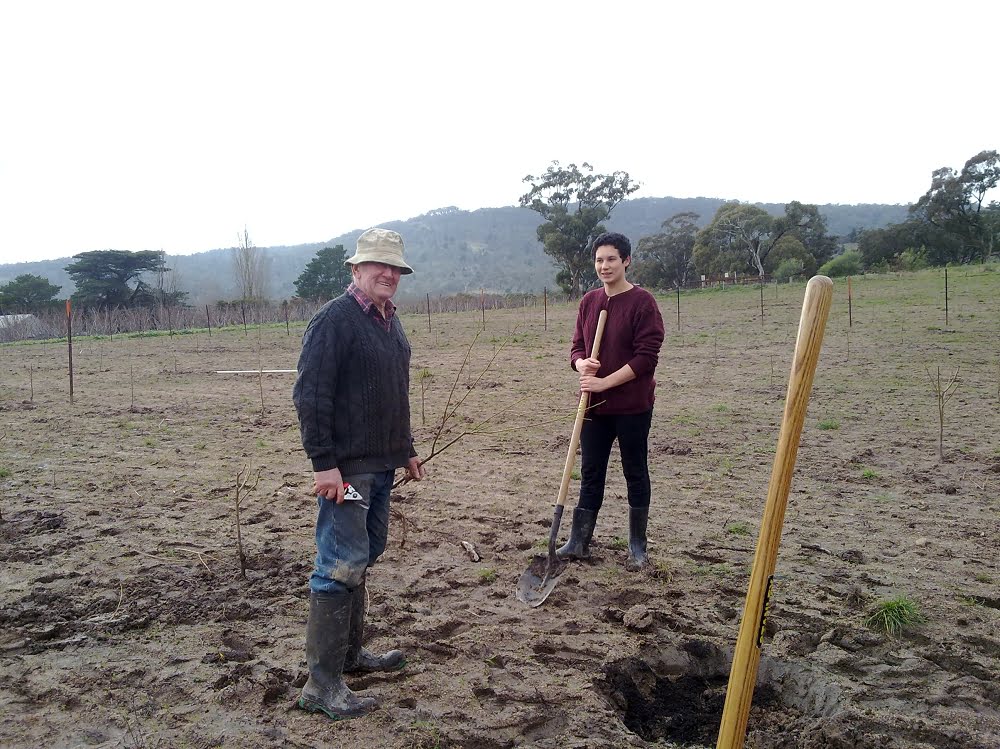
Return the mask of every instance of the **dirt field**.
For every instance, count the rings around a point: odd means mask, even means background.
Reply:
[[[350,684],[380,699],[381,710],[362,720],[333,723],[291,708],[306,675],[303,649],[315,504],[290,397],[293,374],[219,375],[215,370],[294,367],[304,324],[167,336],[75,341],[75,403],[69,404],[65,342],[0,346],[0,745],[7,747],[572,747],[713,746],[777,437],[804,284],[766,288],[763,327],[757,288],[686,293],[678,331],[675,296],[660,300],[668,333],[661,355],[650,454],[653,488],[649,546],[656,568],[639,575],[624,571],[627,501],[616,456],[595,538],[595,559],[572,565],[542,608],[529,609],[514,598],[515,581],[545,545],[576,405],[575,378],[566,361],[575,308],[540,309],[490,311],[451,401],[463,399],[450,431],[488,431],[466,436],[428,463],[429,479],[397,490],[388,551],[370,574],[369,644],[404,648],[410,661],[403,673],[356,678]],[[850,328],[846,283],[838,281],[786,516],[768,632],[747,743],[754,748],[1000,747],[1000,274],[952,269],[946,326],[940,273],[854,279]],[[403,317],[413,348],[411,402],[419,451],[426,457],[457,374],[482,322],[480,312],[425,315]],[[877,633],[863,623],[873,603],[900,594],[914,599],[927,621],[897,638]],[[241,507],[247,575],[240,575],[234,517],[236,473],[249,464],[261,481]],[[938,414],[926,367],[948,379],[960,368],[955,395],[945,406],[944,461],[938,459]],[[482,557],[472,562],[463,540]]]

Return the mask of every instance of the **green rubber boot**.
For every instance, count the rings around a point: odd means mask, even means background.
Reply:
[[[391,672],[402,669],[406,664],[405,656],[401,650],[393,649],[382,655],[377,655],[362,646],[363,641],[366,595],[366,579],[352,592],[353,599],[350,629],[349,644],[343,672],[349,673]]]
[[[353,593],[345,591],[334,593],[310,593],[310,608],[306,639],[306,654],[309,671],[309,677],[298,700],[298,707],[311,712],[321,712],[334,720],[339,720],[362,717],[378,707],[375,699],[356,694],[347,687],[342,676],[349,643],[353,604]]]

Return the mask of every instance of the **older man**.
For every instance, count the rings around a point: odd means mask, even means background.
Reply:
[[[402,274],[414,272],[403,260],[403,243],[399,233],[375,227],[359,236],[355,254],[345,262],[351,267],[353,278],[345,293],[324,305],[311,320],[305,332],[293,394],[304,449],[312,463],[318,506],[315,567],[310,578],[310,606],[305,648],[310,676],[297,703],[305,710],[321,712],[336,720],[361,716],[378,707],[375,699],[353,693],[343,681],[343,673],[400,670],[406,662],[398,649],[379,656],[362,647],[366,571],[385,550],[390,512],[389,497],[395,470],[401,467],[416,481],[424,477],[410,431],[409,384],[410,347],[392,301]]]

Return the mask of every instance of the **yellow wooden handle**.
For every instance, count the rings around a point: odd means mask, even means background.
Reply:
[[[573,429],[564,467],[562,479],[556,504],[564,507],[566,499],[572,471],[575,461],[575,455],[580,439],[584,418],[589,405],[589,393],[582,392],[580,398]],[[590,354],[590,358],[598,358],[607,317],[607,310],[601,310],[595,335],[594,343]]]
[[[725,701],[717,745],[717,749],[739,749],[743,747],[758,668],[775,566],[789,491],[803,424],[832,299],[833,283],[826,276],[815,276],[808,283],[802,310],[778,443],[748,588],[748,593],[738,635]]]

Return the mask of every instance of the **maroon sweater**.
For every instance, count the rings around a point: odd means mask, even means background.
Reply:
[[[612,297],[607,296],[603,288],[593,290],[584,295],[580,303],[569,363],[575,369],[576,360],[589,357],[601,309],[608,309],[608,315],[598,358],[601,365],[597,373],[597,377],[605,377],[628,364],[636,375],[636,379],[601,393],[592,394],[591,400],[596,404],[592,413],[610,415],[643,413],[653,408],[655,383],[654,373],[664,336],[664,328],[661,315],[654,297],[647,291],[637,286]]]

